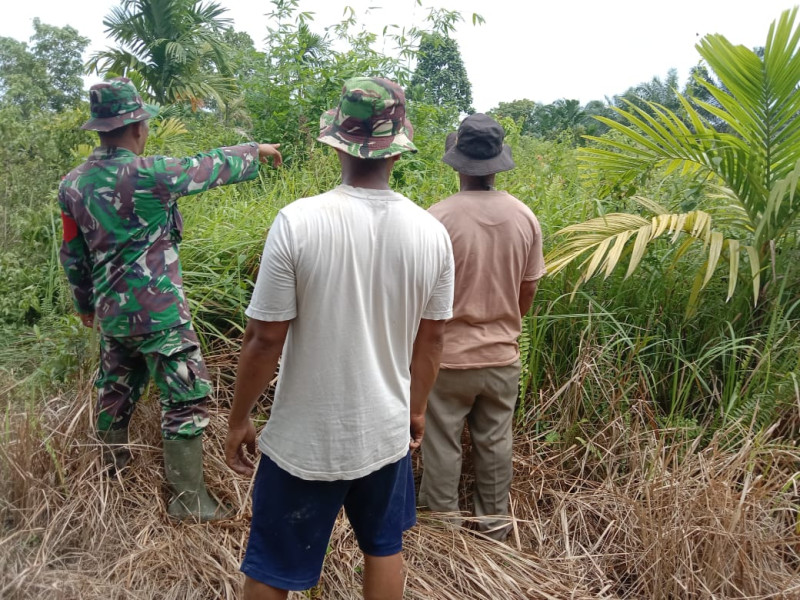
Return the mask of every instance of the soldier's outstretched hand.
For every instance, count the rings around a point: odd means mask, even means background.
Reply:
[[[282,165],[282,158],[281,154],[278,150],[280,144],[259,144],[259,160],[263,163],[267,163],[270,156],[275,167]]]

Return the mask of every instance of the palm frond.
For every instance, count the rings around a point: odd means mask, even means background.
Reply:
[[[727,300],[733,296],[740,273],[740,253],[745,251],[750,262],[753,279],[757,282],[760,271],[760,261],[752,246],[743,244],[737,239],[725,238],[721,232],[713,230],[711,216],[703,211],[691,211],[686,213],[660,213],[649,219],[629,213],[614,213],[569,226],[557,232],[556,236],[563,236],[546,258],[548,274],[554,275],[582,257],[580,265],[581,273],[575,289],[602,271],[606,279],[621,262],[624,256],[630,255],[625,278],[629,277],[637,268],[651,243],[662,237],[670,236],[670,243],[674,245],[685,237],[675,261],[682,256],[692,242],[702,244],[707,254],[707,259],[698,274],[699,278],[695,285],[698,293],[710,282],[723,254],[729,254],[728,269],[729,283]],[[659,205],[644,198],[636,198],[643,205]]]
[[[134,69],[141,74],[153,96],[162,104],[188,100],[194,108],[209,99],[224,105],[236,91],[229,76],[228,48],[222,39],[222,30],[230,23],[230,19],[222,17],[226,9],[214,2],[203,3],[184,0],[124,0],[121,5],[113,8],[104,21],[107,35],[118,44],[117,48],[97,52],[86,66],[102,74],[120,73],[126,69]]]
[[[710,94],[712,101],[680,96],[681,114],[646,100],[615,108],[620,120],[597,117],[613,133],[613,137],[586,137],[595,143],[581,152],[580,158],[587,166],[587,172],[598,177],[610,191],[657,174],[667,177],[673,174],[696,177],[706,188],[709,205],[695,214],[673,215],[651,201],[640,201],[641,205],[657,215],[647,224],[610,214],[588,222],[586,227],[568,227],[557,234],[566,237],[549,255],[554,272],[587,255],[581,264],[582,275],[578,285],[601,270],[608,276],[621,258],[630,252],[629,275],[636,269],[650,243],[668,231],[674,244],[685,236],[702,242],[707,260],[695,279],[692,302],[709,282],[726,252],[729,273],[728,298],[733,294],[740,272],[741,252],[750,263],[755,300],[758,301],[762,267],[769,259],[771,247],[796,228],[800,205],[796,198],[800,172],[800,61],[800,27],[796,27],[798,8],[786,11],[771,26],[762,55],[744,46],[732,44],[722,35],[706,35],[696,47],[720,83],[696,75],[696,82]],[[677,254],[682,254],[691,245],[683,242]],[[718,229],[711,230],[712,213]],[[636,240],[628,251],[630,238]]]

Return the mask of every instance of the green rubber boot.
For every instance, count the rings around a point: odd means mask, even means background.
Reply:
[[[231,516],[231,511],[221,505],[208,494],[204,480],[202,452],[202,435],[191,439],[163,440],[163,447],[166,478],[174,496],[168,507],[168,513],[171,518],[178,520],[194,520],[203,522],[227,518]]]
[[[101,430],[97,431],[97,436],[102,444],[102,455],[104,464],[110,466],[112,475],[123,470],[131,461],[132,455],[128,447],[129,439],[127,427],[118,429]]]

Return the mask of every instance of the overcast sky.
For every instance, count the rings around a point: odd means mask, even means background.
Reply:
[[[617,94],[654,76],[664,77],[670,68],[677,68],[682,85],[690,68],[700,60],[694,45],[707,33],[722,33],[732,42],[752,47],[765,44],[770,23],[794,3],[789,0],[632,0],[423,0],[421,7],[416,0],[340,0],[300,0],[300,10],[315,12],[313,27],[319,30],[342,19],[344,6],[353,6],[361,23],[378,33],[387,23],[401,26],[422,25],[429,6],[460,9],[465,18],[455,33],[473,89],[474,107],[484,112],[504,101],[526,98],[548,104],[559,98],[577,98],[582,104]],[[118,0],[9,2],[4,4],[0,34],[26,41],[32,33],[32,19],[38,16],[43,22],[60,26],[69,24],[93,41],[88,52],[108,46],[101,21]],[[234,28],[248,33],[262,51],[271,4],[268,0],[217,0],[234,20]],[[486,19],[485,25],[473,26],[470,17],[475,11]]]

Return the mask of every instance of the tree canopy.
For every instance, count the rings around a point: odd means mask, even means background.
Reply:
[[[38,110],[45,108],[54,111],[61,111],[80,102],[83,92],[82,72],[83,68],[82,54],[89,42],[88,38],[83,37],[72,27],[58,27],[45,24],[37,18],[33,20],[34,32],[29,45],[8,37],[0,37],[0,103],[17,106],[26,117]]]
[[[223,33],[231,20],[223,17],[226,9],[215,2],[204,3],[199,0],[123,0],[104,20],[106,32],[119,46],[94,53],[88,65],[89,69],[105,75],[126,75],[131,71],[138,73],[146,87],[142,92],[151,96],[161,104],[189,101],[194,108],[211,98],[222,105],[233,95],[235,87],[228,65],[228,48],[223,39]]]
[[[467,75],[457,42],[448,36],[435,32],[423,34],[419,45],[417,65],[412,77],[409,93],[410,98],[436,106],[454,106],[463,113],[473,113],[471,84]]]
[[[575,144],[583,144],[583,135],[599,135],[608,130],[606,126],[594,118],[596,115],[610,116],[614,114],[607,105],[599,101],[593,101],[582,107],[577,99],[559,99],[550,104],[541,104],[528,99],[502,102],[489,113],[496,118],[512,118],[520,127],[521,134],[541,139],[553,140],[565,138]]]

